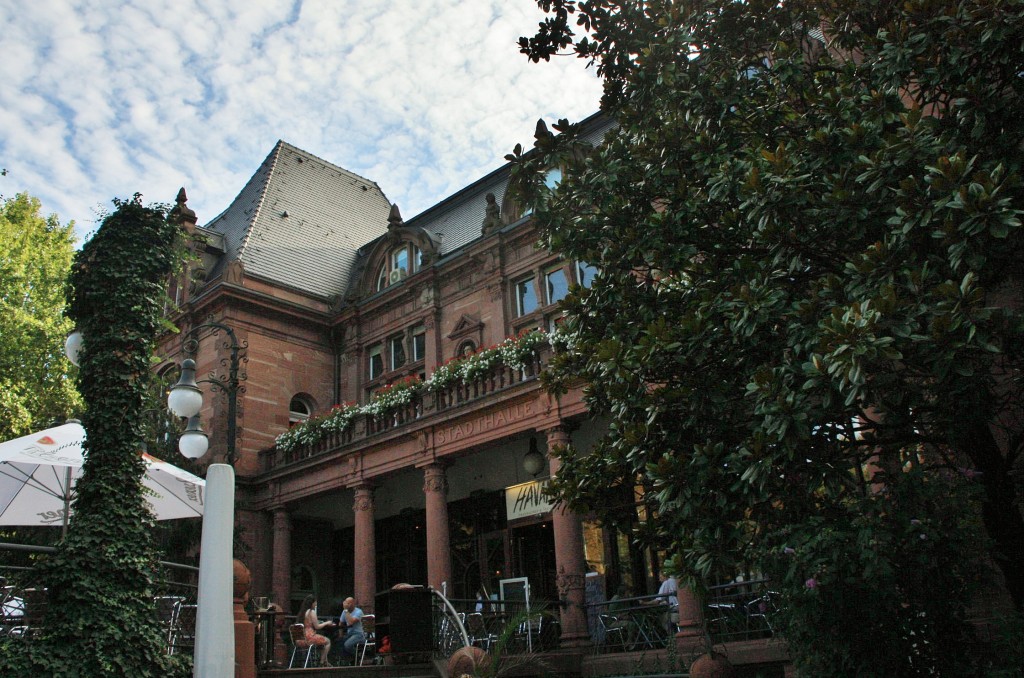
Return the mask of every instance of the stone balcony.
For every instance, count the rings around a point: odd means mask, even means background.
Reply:
[[[377,415],[367,414],[357,415],[344,430],[328,434],[317,442],[297,447],[286,451],[276,447],[261,451],[260,455],[262,472],[279,471],[312,458],[342,451],[346,448],[357,448],[379,436],[403,430],[409,431],[432,424],[447,416],[456,416],[473,407],[487,405],[501,395],[526,388],[540,388],[539,376],[551,352],[548,346],[536,353],[523,370],[513,369],[502,365],[494,368],[472,381],[455,383],[437,391],[422,391],[414,396],[410,402]]]

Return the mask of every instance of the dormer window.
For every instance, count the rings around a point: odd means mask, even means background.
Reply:
[[[387,260],[382,266],[378,274],[376,288],[377,292],[391,285],[399,282],[409,275],[419,271],[422,267],[423,255],[421,249],[410,242],[404,242],[389,253]]]

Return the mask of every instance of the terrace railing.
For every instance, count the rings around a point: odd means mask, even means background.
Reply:
[[[528,382],[538,381],[548,349],[539,353],[522,369],[514,369],[500,364],[469,381],[458,381],[439,390],[416,392],[408,403],[390,409],[380,414],[357,414],[345,429],[329,433],[315,442],[284,450],[275,447],[260,452],[265,472],[290,466],[305,460],[359,444],[375,436],[421,424],[424,420],[441,413],[449,414]]]

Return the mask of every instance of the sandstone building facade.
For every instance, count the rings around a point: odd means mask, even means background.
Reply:
[[[596,271],[584,262],[566,261],[539,247],[530,217],[506,199],[510,167],[503,166],[406,222],[375,183],[280,141],[226,211],[200,227],[181,195],[174,215],[199,237],[194,264],[170,290],[178,306],[171,317],[182,333],[164,338],[167,378],[182,355],[183,335],[211,320],[232,328],[242,348],[244,381],[238,396],[237,518],[244,559],[253,573],[253,590],[292,610],[306,593],[316,593],[324,610],[353,593],[365,611],[372,610],[375,593],[401,582],[432,585],[456,599],[472,599],[481,588],[499,595],[503,580],[527,579],[533,599],[561,605],[563,645],[587,642],[582,602],[586,572],[600,573],[609,587],[624,583],[639,595],[656,589],[656,557],[632,546],[628,527],[644,518],[630,492],[608,498],[622,506],[623,520],[616,530],[550,506],[539,490],[558,464],[545,453],[557,444],[590,445],[605,424],[589,417],[578,392],[555,398],[545,393],[537,376],[551,350],[544,342],[519,369],[496,364],[438,390],[420,389],[399,406],[354,414],[343,429],[283,446],[276,441],[283,432],[304,430],[327,413],[349,411],[382,399],[382,393],[430,379],[438,368],[538,328],[552,331],[559,318],[558,302],[572,285],[587,285]],[[222,376],[228,351],[223,333],[206,327],[196,331],[198,374]],[[210,461],[224,456],[226,404],[222,395],[208,392],[201,417],[211,439]],[[597,139],[604,123],[596,118],[589,122]]]

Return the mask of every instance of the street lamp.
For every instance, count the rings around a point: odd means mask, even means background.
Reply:
[[[239,343],[233,330],[227,326],[217,322],[207,322],[193,328],[185,335],[186,339],[183,345],[186,352],[194,354],[198,345],[197,336],[200,330],[210,328],[224,332],[228,338],[223,347],[230,349],[230,356],[227,362],[228,372],[226,377],[196,380],[195,376],[196,362],[190,358],[183,361],[179,380],[168,394],[168,408],[177,416],[190,419],[189,428],[179,440],[179,449],[185,457],[199,458],[206,452],[205,448],[193,456],[198,447],[191,447],[186,441],[190,433],[202,434],[197,418],[194,430],[191,419],[197,417],[202,406],[202,391],[198,388],[198,384],[210,384],[213,388],[221,390],[227,396],[226,449],[226,459],[228,464],[233,466],[236,459],[237,415],[237,394],[245,388],[240,384],[243,378],[239,376],[240,362],[246,360],[238,354],[248,346]]]
[[[180,379],[168,394],[168,407],[175,415],[188,418],[188,426],[179,438],[179,449],[184,456],[195,459],[202,457],[208,451],[208,437],[201,429],[199,415],[203,398],[198,383],[207,383],[225,393],[228,401],[226,455],[226,463],[209,464],[206,479],[206,496],[202,526],[198,590],[197,622],[194,652],[194,678],[218,678],[235,674],[235,651],[233,605],[233,567],[232,558],[235,478],[234,474],[237,398],[240,389],[239,366],[239,345],[233,331],[221,323],[209,322],[192,328],[187,334],[186,352],[194,353],[198,343],[195,337],[200,329],[209,328],[224,331],[231,341],[224,344],[231,350],[228,377],[195,380],[195,361],[190,358],[183,361]]]

